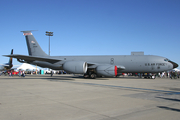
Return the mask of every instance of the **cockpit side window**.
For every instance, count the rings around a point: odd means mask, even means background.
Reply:
[[[170,60],[166,58],[166,59],[163,60],[169,62]]]

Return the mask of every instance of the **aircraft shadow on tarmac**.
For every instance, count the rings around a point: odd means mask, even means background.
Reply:
[[[169,110],[173,111],[180,112],[180,109],[177,109],[164,106],[156,106],[159,108],[166,109],[164,110]]]
[[[110,78],[113,79],[145,79],[143,78],[133,76],[129,76],[125,77],[121,76],[117,77],[98,77],[95,79],[89,78],[85,78],[82,76],[75,76],[77,75],[73,76],[72,78],[83,79],[87,80],[85,79],[90,80],[109,80]]]
[[[10,76],[6,76],[2,79],[12,79],[10,78],[15,79],[43,79],[52,81],[53,80],[72,80],[72,81],[76,79],[87,80],[97,80],[95,81],[100,80],[109,80],[109,78],[100,77],[95,79],[87,78],[82,77],[84,76],[59,76],[55,75],[57,76],[52,76],[51,78],[50,74],[48,77],[47,75],[43,76],[33,75],[34,76],[28,75],[27,75],[24,77],[15,76],[9,77]],[[112,79],[117,79],[119,78],[112,77]],[[119,79],[121,79],[120,77]],[[131,79],[130,77],[129,79]]]
[[[160,98],[161,99],[173,101],[178,102],[180,102],[180,100],[179,99],[167,98],[160,97],[156,97],[156,98]]]
[[[51,75],[27,75],[23,78],[26,79],[46,79],[51,80],[49,79],[54,80],[72,80],[76,79],[89,80],[102,80],[117,79],[145,79],[143,78],[133,76],[129,76],[123,77],[124,76],[114,77],[98,77],[95,79],[87,78],[83,78],[85,77],[77,75],[71,76],[67,76],[55,75],[54,77],[54,74],[51,78]],[[14,76],[11,78],[16,79],[20,79],[22,77]],[[8,79],[11,77],[7,76],[7,79]],[[5,79],[6,79],[6,78],[2,78]]]
[[[89,78],[85,78],[82,76],[73,76],[72,78],[80,79],[85,80],[110,80],[107,78],[98,78],[98,77],[95,79]]]

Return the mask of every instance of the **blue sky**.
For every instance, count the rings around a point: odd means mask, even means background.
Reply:
[[[2,55],[10,54],[11,49],[14,49],[14,54],[21,54],[28,55],[25,38],[20,31],[27,30],[39,30],[33,32],[33,34],[40,45],[45,52],[48,53],[48,38],[45,34],[45,31],[50,31],[54,32],[54,36],[51,39],[51,55],[55,56],[58,55],[130,55],[132,51],[143,51],[147,55],[156,55],[166,57],[180,64],[179,46],[180,46],[180,0],[29,0],[0,0],[0,13],[1,17],[0,22],[1,26],[0,33],[0,64],[8,62],[8,57],[3,57]],[[15,58],[14,63],[15,65],[20,64]]]

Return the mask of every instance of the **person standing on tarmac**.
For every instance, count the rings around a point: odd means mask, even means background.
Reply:
[[[175,79],[177,79],[177,71],[176,70],[174,74],[175,74],[174,80]]]
[[[53,71],[51,71],[51,78],[53,75]]]
[[[22,71],[22,77],[25,77],[25,73],[26,72]]]

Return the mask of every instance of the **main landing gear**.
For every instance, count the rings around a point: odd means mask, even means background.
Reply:
[[[96,79],[97,76],[95,72],[93,71],[88,71],[85,75],[84,73],[84,78],[87,78]]]
[[[92,74],[84,74],[84,78],[87,78],[96,79],[97,75],[94,73]]]

